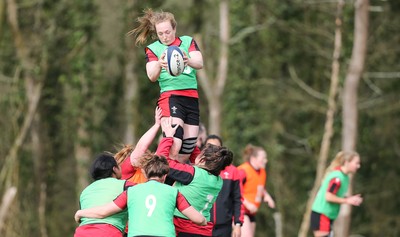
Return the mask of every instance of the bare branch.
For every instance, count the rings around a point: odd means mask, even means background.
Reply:
[[[270,18],[270,20],[265,24],[256,25],[252,26],[249,26],[240,30],[238,33],[229,40],[229,45],[233,45],[242,41],[243,39],[244,38],[253,33],[258,31],[265,30],[267,27],[275,22],[275,20],[274,18]]]
[[[319,99],[320,100],[327,101],[327,97],[323,94],[317,91],[316,91],[310,87],[300,79],[298,77],[296,71],[293,66],[290,65],[289,68],[289,73],[291,77],[291,78],[296,84],[310,95],[315,98]]]
[[[382,79],[396,79],[400,78],[400,72],[367,72],[363,74],[363,77],[373,78]]]
[[[222,93],[226,83],[228,71],[228,55],[229,51],[228,44],[230,36],[229,17],[229,7],[227,1],[221,1],[220,4],[220,43],[221,41],[220,49],[220,53],[218,69],[217,76],[217,86],[215,91],[219,98]]]

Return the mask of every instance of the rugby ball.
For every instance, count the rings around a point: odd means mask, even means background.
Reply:
[[[177,46],[169,46],[165,51],[165,60],[167,63],[167,70],[170,75],[175,76],[175,77],[180,75],[184,70],[184,66],[183,53],[181,49]]]

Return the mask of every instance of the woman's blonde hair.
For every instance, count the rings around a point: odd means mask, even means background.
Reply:
[[[264,148],[257,146],[251,145],[253,144],[248,144],[244,149],[242,155],[243,153],[243,158],[244,162],[250,161],[251,156],[252,157],[256,157],[257,156],[259,151],[263,151],[266,152]]]
[[[156,39],[157,38],[155,26],[156,24],[167,21],[170,21],[172,28],[175,29],[177,24],[173,14],[169,12],[165,12],[161,11],[159,12],[155,12],[151,9],[150,8],[143,11],[144,13],[142,17],[138,17],[137,21],[139,22],[139,26],[135,28],[127,33],[129,35],[135,35],[136,39],[135,43],[137,44],[135,45],[140,45],[144,44],[149,36],[154,39]]]
[[[337,153],[335,157],[330,164],[326,170],[325,174],[326,174],[334,170],[336,167],[344,165],[344,164],[346,161],[348,162],[352,161],[355,157],[359,157],[359,155],[357,152],[351,151],[341,151]]]
[[[128,157],[129,157],[133,150],[134,150],[134,146],[132,145],[123,145],[123,146],[118,152],[114,154],[114,157],[118,164],[119,165]]]

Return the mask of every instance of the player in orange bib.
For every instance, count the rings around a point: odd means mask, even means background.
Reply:
[[[267,175],[265,169],[265,167],[268,161],[266,151],[261,147],[254,146],[250,144],[244,149],[243,156],[245,162],[237,168],[240,171],[243,184],[243,204],[245,211],[244,220],[243,225],[241,229],[241,236],[254,236],[256,227],[256,220],[255,216],[262,202],[267,202],[270,208],[275,208],[275,202],[267,191],[265,187]]]

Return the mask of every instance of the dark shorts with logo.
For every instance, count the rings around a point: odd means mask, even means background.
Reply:
[[[162,108],[162,113],[163,117],[168,117],[170,116],[179,118],[183,120],[185,124],[194,125],[199,125],[199,105],[198,98],[184,96],[176,95],[171,95],[167,97],[161,96],[158,101],[158,107]]]

